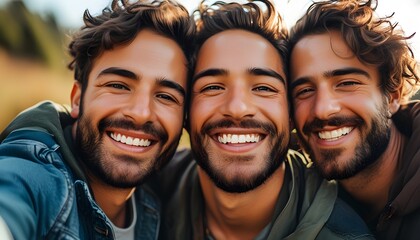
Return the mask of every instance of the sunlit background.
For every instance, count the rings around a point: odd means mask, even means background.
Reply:
[[[13,0],[0,0],[0,132],[12,120],[14,116],[24,109],[42,100],[47,99],[62,103],[70,103],[70,92],[73,81],[72,73],[65,67],[69,60],[66,51],[69,35],[81,26],[83,12],[87,9],[94,15],[99,14],[103,8],[109,5],[110,0],[25,0],[21,1]],[[380,16],[388,15],[395,13],[393,18],[403,28],[407,35],[418,32],[418,36],[414,37],[411,42],[416,58],[420,60],[420,0],[379,0],[378,12]],[[301,16],[309,5],[310,0],[275,0],[289,28]],[[191,12],[197,5],[199,0],[179,0]]]

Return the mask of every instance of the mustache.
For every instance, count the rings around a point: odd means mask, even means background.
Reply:
[[[131,121],[119,119],[103,119],[99,121],[98,127],[100,132],[105,132],[103,131],[107,128],[121,128],[127,130],[142,131],[146,133],[151,135],[156,136],[165,141],[168,139],[168,134],[162,129],[158,128],[151,122],[147,122],[143,124],[139,125],[134,123]]]
[[[363,123],[364,122],[361,118],[357,117],[335,117],[324,120],[322,120],[318,118],[316,118],[312,121],[305,124],[304,125],[302,130],[304,134],[309,134],[309,133],[314,131],[314,129],[320,129],[327,125],[330,126],[352,125],[358,125]]]
[[[252,119],[248,119],[237,122],[238,121],[233,121],[228,119],[224,119],[222,120],[208,123],[204,125],[201,131],[203,135],[207,132],[215,128],[228,128],[233,127],[258,129],[262,129],[270,135],[274,136],[277,132],[275,127],[271,124],[266,123]]]

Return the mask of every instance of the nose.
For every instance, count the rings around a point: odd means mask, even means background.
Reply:
[[[240,85],[235,85],[228,90],[226,98],[225,103],[222,107],[222,111],[224,116],[229,117],[240,120],[245,117],[251,117],[255,115],[256,111],[255,103],[253,101],[252,94],[250,90],[246,86]]]
[[[123,113],[126,117],[131,119],[135,122],[139,124],[143,124],[149,121],[153,121],[154,114],[153,109],[153,95],[150,93],[140,92],[142,93],[133,94],[128,101],[126,105],[123,109]]]
[[[339,112],[340,112],[341,108],[339,101],[339,99],[332,91],[324,89],[322,90],[323,89],[319,90],[318,90],[313,109],[314,115],[318,118],[322,120],[328,119],[329,118],[333,115]]]

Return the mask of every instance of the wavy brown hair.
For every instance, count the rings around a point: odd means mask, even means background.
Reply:
[[[189,43],[193,37],[195,29],[194,24],[186,8],[176,2],[169,0],[164,0],[144,1],[140,0],[135,2],[127,0],[113,0],[110,7],[105,8],[99,16],[92,16],[87,9],[84,13],[83,19],[85,25],[74,36],[69,46],[69,52],[73,59],[68,66],[71,70],[74,70],[74,78],[82,84],[82,95],[87,86],[88,76],[92,68],[92,64],[99,55],[105,51],[110,50],[117,46],[128,44],[132,41],[142,29],[151,29],[157,33],[174,40],[180,46],[189,61],[191,53]]]
[[[297,21],[294,27],[291,28],[290,38],[291,50],[299,40],[308,35],[315,34],[319,34],[335,30],[340,32],[346,43],[361,62],[377,66],[381,79],[381,87],[383,91],[388,97],[390,93],[401,91],[401,102],[405,103],[414,95],[420,86],[419,79],[419,66],[407,41],[415,35],[404,36],[404,31],[395,23],[391,22],[392,15],[384,17],[378,17],[375,12],[377,5],[376,1],[368,0],[364,1],[356,0],[336,0],[334,1],[328,1],[314,2],[308,9],[305,15]]]
[[[255,33],[266,39],[276,48],[283,60],[285,73],[288,73],[287,65],[288,45],[287,47],[288,31],[281,16],[276,10],[274,5],[268,0],[252,0],[242,4],[233,2],[229,3],[218,1],[210,5],[204,0],[194,12],[193,15],[195,19],[197,35],[194,48],[195,52],[194,56],[196,57],[198,52],[205,41],[212,36],[223,31],[233,29],[240,29]]]

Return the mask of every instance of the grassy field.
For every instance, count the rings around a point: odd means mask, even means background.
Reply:
[[[73,81],[72,75],[70,71],[66,70],[64,63],[62,69],[52,70],[41,64],[28,60],[17,59],[10,56],[0,49],[0,94],[1,98],[0,105],[1,112],[0,125],[0,129],[3,129],[14,117],[18,113],[24,109],[42,100],[49,99],[61,103],[70,103],[70,92]]]

